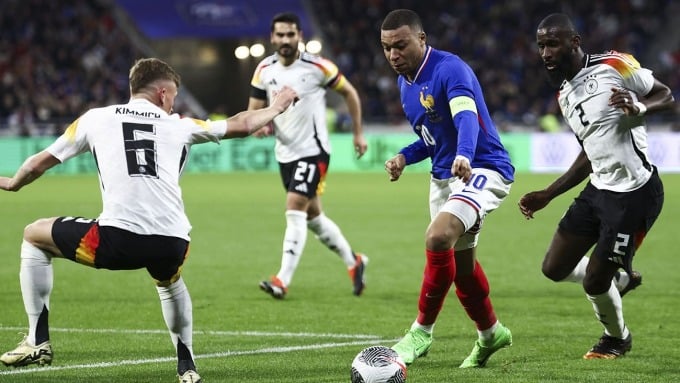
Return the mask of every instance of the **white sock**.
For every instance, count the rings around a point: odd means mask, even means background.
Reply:
[[[615,284],[618,291],[621,291],[627,287],[629,282],[630,282],[630,275],[626,272],[622,270],[620,271],[619,272],[619,277],[617,280],[616,276],[613,280]]]
[[[30,344],[35,345],[35,340],[37,324],[44,306],[49,310],[49,300],[53,285],[53,272],[51,259],[52,257],[45,252],[24,240],[21,247],[20,282],[24,305],[28,318],[29,325],[28,334],[28,340]]]
[[[330,219],[322,213],[320,215],[307,222],[308,227],[325,246],[339,255],[348,268],[354,267],[356,264],[356,260],[350,245],[342,233],[339,227]]]
[[[586,269],[589,261],[589,257],[583,256],[579,262],[568,276],[561,280],[560,282],[571,282],[582,283],[585,277],[586,273]]]
[[[605,293],[597,295],[593,295],[587,294],[587,298],[592,303],[597,319],[603,324],[606,334],[617,338],[625,338],[628,334],[628,330],[625,325],[623,315],[622,304],[622,300],[618,291],[614,283],[612,282],[609,290]]]
[[[306,242],[307,234],[307,213],[302,211],[294,210],[289,210],[285,212],[287,225],[284,236],[281,266],[280,270],[277,276],[287,288],[290,284],[294,273],[298,265]]]
[[[156,286],[159,295],[163,316],[166,324],[170,332],[171,339],[176,349],[178,339],[185,345],[190,352],[193,360],[192,333],[193,322],[192,317],[192,302],[187,288],[181,276],[177,281],[166,287]]]
[[[478,332],[479,339],[481,339],[485,341],[489,341],[493,339],[494,335],[495,332],[499,324],[499,323],[498,319],[490,328],[483,330],[477,330]]]
[[[581,283],[585,277],[587,266],[589,258],[584,255],[579,262],[569,275],[559,282],[572,282]],[[619,273],[619,278],[612,278],[615,284],[618,291],[622,291],[628,285],[630,278],[628,273],[622,270]]]
[[[412,330],[416,329],[420,329],[424,331],[429,334],[431,334],[433,333],[434,323],[429,325],[423,325],[417,322],[417,320],[413,322],[410,329]]]

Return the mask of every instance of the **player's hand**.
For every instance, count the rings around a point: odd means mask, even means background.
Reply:
[[[546,191],[535,191],[526,194],[521,197],[518,203],[519,208],[521,213],[525,216],[526,219],[532,219],[535,212],[545,207],[551,200],[548,195]]]
[[[612,88],[612,94],[609,99],[609,105],[613,107],[622,109],[625,114],[630,116],[637,115],[639,111],[638,107],[634,103],[636,100],[629,90],[621,88]]]
[[[464,183],[468,182],[472,174],[472,171],[469,159],[461,155],[457,155],[454,160],[451,170],[451,174],[456,177],[460,177],[460,178]]]
[[[406,165],[406,161],[403,154],[398,154],[385,162],[385,169],[389,176],[391,182],[397,181],[400,177]]]
[[[13,178],[5,177],[0,177],[0,190],[10,191],[10,186],[12,179]]]
[[[357,156],[357,158],[361,158],[365,153],[367,150],[367,143],[363,135],[361,134],[356,134],[358,135],[354,135],[353,143],[355,152]]]
[[[252,136],[259,138],[270,136],[273,134],[273,126],[269,123],[263,127],[253,133]]]
[[[271,103],[271,106],[278,109],[280,112],[284,112],[284,111],[298,100],[297,94],[290,86],[285,86],[279,90],[274,97]]]

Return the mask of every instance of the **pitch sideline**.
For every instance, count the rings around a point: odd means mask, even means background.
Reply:
[[[206,359],[238,356],[313,350],[359,345],[368,345],[392,342],[396,339],[382,339],[375,335],[318,333],[306,333],[243,331],[194,331],[194,335],[220,335],[286,337],[317,337],[361,339],[347,342],[335,342],[296,346],[278,347],[270,347],[252,350],[219,352],[195,355],[195,359]],[[128,365],[138,365],[154,363],[173,362],[177,359],[173,356],[161,358],[124,360],[120,361],[70,365],[26,368],[0,371],[0,376],[83,369],[118,367]],[[49,331],[60,332],[121,333],[156,334],[165,334],[168,330],[146,330],[89,329],[54,328]],[[22,327],[0,327],[0,331],[15,331],[26,330]]]

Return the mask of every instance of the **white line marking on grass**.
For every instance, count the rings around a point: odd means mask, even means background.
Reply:
[[[333,338],[362,339],[378,339],[380,336],[367,334],[349,334],[327,333],[314,333],[302,332],[298,333],[290,332],[243,331],[224,331],[202,330],[194,330],[194,335],[212,335],[235,336],[248,336],[279,337]],[[80,328],[50,328],[49,332],[82,333],[107,333],[130,334],[167,334],[169,330],[159,329],[102,329]],[[0,327],[0,331],[27,331],[26,327]]]
[[[195,355],[196,359],[222,358],[225,357],[275,353],[284,353],[298,351],[316,350],[330,348],[370,344],[376,344],[392,342],[396,339],[376,339],[370,340],[345,342],[339,343],[336,342],[297,346],[279,347],[272,347],[253,350],[235,351],[229,351]],[[5,375],[11,375],[58,371],[84,369],[115,367],[127,365],[136,365],[156,363],[171,362],[177,361],[175,357],[165,357],[162,358],[126,360],[115,362],[106,362],[48,367],[41,367],[0,371],[0,376]]]

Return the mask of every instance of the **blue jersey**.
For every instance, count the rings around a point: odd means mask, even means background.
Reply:
[[[412,82],[401,74],[398,79],[403,110],[415,133],[419,136],[418,140],[400,151],[405,156],[407,164],[416,163],[430,156],[432,163],[431,175],[436,179],[446,179],[452,177],[451,168],[456,155],[462,155],[469,159],[472,168],[484,168],[496,171],[509,181],[514,181],[514,170],[507,152],[502,144],[497,130],[491,119],[484,100],[481,87],[472,69],[456,55],[434,49],[428,46],[421,64]],[[448,103],[453,99],[460,96],[466,96],[474,101],[477,113],[467,110],[456,113],[455,120]]]

